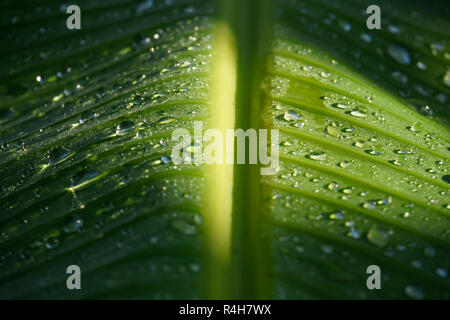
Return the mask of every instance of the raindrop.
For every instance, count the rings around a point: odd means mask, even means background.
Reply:
[[[362,40],[368,43],[369,43],[373,40],[372,39],[370,35],[366,33],[362,33],[360,37]]]
[[[408,80],[408,77],[406,75],[399,71],[393,71],[391,74],[392,78],[396,81],[403,85],[407,84]]]
[[[389,25],[388,28],[389,32],[390,32],[394,34],[399,34],[401,32],[400,28],[394,25]]]
[[[283,117],[285,121],[292,122],[292,121],[296,121],[300,119],[300,115],[294,111],[292,110],[290,110],[285,112]]]
[[[132,130],[134,130],[135,126],[133,121],[129,120],[124,120],[117,125],[115,134],[118,135],[122,135]]]
[[[349,230],[346,235],[347,235],[347,237],[355,239],[359,239],[361,235],[360,235],[359,231],[353,228]]]
[[[416,65],[419,70],[426,70],[427,68],[426,64],[422,62],[418,61]]]
[[[356,117],[363,118],[367,117],[367,114],[364,112],[360,110],[354,110],[350,112],[351,115]]]
[[[398,166],[402,166],[404,165],[397,160],[390,160],[389,162],[394,165]]]
[[[334,126],[333,126],[330,125],[326,127],[325,132],[331,136],[334,137],[338,137],[336,138],[340,137],[340,133],[339,129]]]
[[[338,165],[342,168],[348,168],[350,164],[349,162],[344,160],[344,161],[339,162],[339,163]]]
[[[175,122],[176,120],[175,118],[167,117],[164,117],[160,118],[157,122],[157,124],[169,124]]]
[[[436,270],[436,274],[441,277],[447,277],[447,271],[443,268],[437,268]]]
[[[351,107],[346,104],[342,103],[336,103],[332,105],[335,107],[341,109],[348,109]]]
[[[442,79],[444,85],[445,85],[449,87],[450,87],[450,70],[447,70],[447,71],[444,75]]]
[[[325,161],[326,159],[326,154],[322,152],[314,152],[310,154],[307,157],[312,160],[319,161]]]
[[[372,244],[378,247],[384,247],[388,242],[389,238],[389,234],[385,231],[377,227],[372,227],[368,233],[367,236],[367,240]]]
[[[407,129],[412,132],[419,132],[421,131],[423,127],[421,123],[415,123],[410,126],[407,126]]]
[[[195,225],[183,219],[175,219],[171,220],[171,226],[176,230],[187,235],[194,235],[197,233],[197,229]]]
[[[74,216],[69,218],[68,217],[66,225],[63,227],[63,231],[66,233],[80,232],[83,226],[83,221],[80,217],[76,216]]]
[[[333,247],[330,245],[322,245],[321,247],[321,251],[326,254],[331,254],[333,251]]]
[[[396,61],[398,63],[404,65],[409,65],[411,60],[409,52],[404,48],[398,45],[390,45],[388,48],[388,53],[392,59]]]
[[[344,219],[344,215],[343,212],[339,211],[336,211],[332,213],[328,217],[332,220],[342,220]]]
[[[404,290],[406,295],[411,298],[417,300],[422,300],[424,297],[424,295],[421,287],[408,285],[409,286],[406,286]]]
[[[71,154],[70,150],[60,146],[59,146],[55,148],[49,153],[49,164],[56,164],[61,162],[68,158]]]

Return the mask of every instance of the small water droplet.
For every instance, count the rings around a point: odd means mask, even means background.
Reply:
[[[175,122],[176,120],[175,118],[167,117],[164,117],[160,118],[157,122],[157,124],[169,124]]]
[[[310,154],[307,157],[312,160],[319,161],[325,161],[326,159],[326,154],[322,152],[314,152]]]
[[[292,110],[288,110],[290,111],[286,111],[283,116],[284,120],[289,122],[296,121],[300,119],[300,115],[296,112]]]
[[[187,235],[195,235],[197,232],[197,227],[193,224],[183,219],[178,219],[180,218],[171,220],[171,225],[174,229]]]
[[[80,217],[76,216],[74,216],[67,218],[67,220],[66,224],[63,228],[63,231],[66,233],[80,232],[83,226],[83,221]]]
[[[447,277],[447,270],[446,270],[443,268],[437,268],[436,270],[436,274],[441,277]]]
[[[360,110],[356,110],[358,109],[351,111],[350,113],[351,115],[359,118],[363,118],[367,117],[367,114],[364,112]]]
[[[409,65],[411,61],[409,52],[404,48],[398,45],[390,45],[388,48],[388,53],[390,57],[398,63],[404,65]]]
[[[377,227],[372,227],[368,233],[367,236],[367,240],[374,245],[378,247],[383,247],[388,243],[389,239],[389,234],[385,231]]]
[[[350,164],[349,162],[344,160],[344,161],[339,162],[339,163],[338,165],[342,168],[347,168],[351,165]]]
[[[413,299],[418,300],[422,300],[424,297],[424,295],[421,287],[409,285],[405,287],[404,291],[407,296]]]
[[[124,120],[117,125],[115,134],[118,135],[122,135],[133,130],[134,130],[135,126],[134,122],[130,120]]]

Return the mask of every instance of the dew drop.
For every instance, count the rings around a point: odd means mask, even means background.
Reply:
[[[49,153],[49,164],[56,164],[61,162],[68,158],[71,154],[70,150],[66,148],[59,146],[55,148]]]
[[[312,160],[319,161],[325,161],[326,159],[326,154],[321,152],[314,152],[310,154],[307,157]]]
[[[364,112],[360,110],[354,110],[350,112],[351,115],[355,117],[362,118],[368,117],[366,116],[368,115]]]
[[[134,122],[130,120],[124,120],[117,125],[115,134],[118,135],[122,135],[133,130],[134,130],[135,126]]]
[[[336,211],[332,213],[328,217],[332,220],[342,220],[344,219],[344,215],[343,212],[339,211]]]
[[[443,268],[437,268],[436,270],[436,274],[440,277],[447,277],[447,271]]]
[[[343,168],[347,168],[351,165],[350,164],[349,162],[344,160],[344,161],[339,162],[339,167]]]
[[[424,297],[424,295],[421,287],[409,285],[405,287],[404,291],[407,296],[413,299],[418,300],[422,300]]]
[[[336,103],[332,105],[335,107],[341,109],[348,109],[351,107],[346,104],[342,103]]]
[[[443,84],[447,86],[448,87],[450,87],[450,70],[447,70],[447,71],[444,75],[442,79]]]
[[[372,227],[369,231],[367,235],[367,240],[372,244],[378,247],[384,247],[388,242],[389,238],[389,234],[385,231],[377,227]]]
[[[172,221],[171,219],[171,224],[172,228],[178,231],[187,235],[194,235],[197,233],[197,229],[195,225],[183,219],[173,219]]]
[[[65,233],[69,233],[80,232],[83,226],[83,221],[80,217],[76,216],[75,216],[68,218],[66,224],[63,228],[63,230]]]
[[[388,48],[388,53],[390,57],[398,63],[404,65],[409,65],[411,61],[409,52],[404,48],[398,45],[390,45]]]
[[[175,122],[176,120],[175,118],[167,117],[164,117],[160,118],[157,122],[157,124],[169,124]]]
[[[300,119],[300,115],[296,112],[292,110],[288,110],[290,111],[286,111],[283,116],[284,120],[289,122],[296,121]]]

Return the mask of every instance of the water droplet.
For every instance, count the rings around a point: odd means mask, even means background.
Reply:
[[[157,122],[157,124],[169,124],[175,122],[176,120],[175,118],[167,117],[164,117],[160,118]]]
[[[322,245],[321,247],[321,251],[326,254],[331,254],[333,251],[333,247],[330,245]]]
[[[381,155],[381,152],[377,151],[373,148],[371,149],[365,150],[365,152],[371,155]]]
[[[359,239],[360,237],[361,236],[359,231],[353,228],[349,230],[346,235],[347,235],[347,237],[355,239]]]
[[[92,120],[98,117],[98,114],[95,113],[89,110],[87,110],[80,115],[79,124],[84,124],[91,120]]]
[[[413,299],[418,300],[422,300],[424,297],[424,295],[421,287],[409,285],[405,287],[404,291],[407,296]]]
[[[292,122],[292,121],[296,121],[300,119],[300,115],[294,111],[292,110],[290,110],[285,112],[283,117],[285,121]]]
[[[332,220],[342,220],[344,219],[344,215],[343,212],[339,211],[336,211],[332,213],[328,217]]]
[[[404,165],[397,160],[390,160],[389,162],[394,165],[398,166],[402,166]]]
[[[368,233],[367,236],[367,240],[372,244],[378,247],[384,247],[388,242],[389,238],[389,234],[385,231],[377,227],[372,227]]]
[[[338,165],[342,168],[347,168],[351,165],[350,164],[349,162],[344,160],[344,161],[339,162],[339,163]]]
[[[138,6],[136,10],[138,14],[140,14],[152,8],[153,4],[153,0],[143,0]]]
[[[363,118],[367,117],[367,114],[364,112],[360,110],[354,110],[350,112],[351,115],[356,117]]]
[[[340,137],[340,131],[337,127],[329,125],[325,128],[325,132],[331,136],[334,137]]]
[[[412,259],[411,264],[413,267],[418,269],[422,267],[422,262],[418,260],[413,260]]]
[[[118,135],[122,135],[130,131],[134,130],[135,126],[134,122],[130,120],[124,120],[117,125],[115,134]]]
[[[450,87],[450,70],[447,70],[447,71],[444,75],[442,79],[443,84],[447,86],[448,87]]]
[[[350,31],[352,27],[351,24],[345,21],[339,21],[339,25],[343,31],[348,32]]]
[[[83,226],[83,221],[80,217],[76,216],[72,216],[74,217],[67,218],[67,220],[66,224],[63,228],[63,231],[66,233],[80,232]]]
[[[391,75],[393,79],[401,84],[406,85],[408,81],[408,77],[406,75],[399,71],[393,71]]]
[[[447,271],[443,268],[437,268],[436,270],[436,274],[441,277],[447,277]]]
[[[398,45],[390,45],[388,48],[388,53],[390,57],[398,63],[404,65],[409,65],[411,61],[409,52],[404,48]]]
[[[376,208],[376,201],[372,200],[365,202],[362,204],[362,207],[366,209],[370,209],[371,210]]]
[[[412,132],[419,132],[421,131],[423,127],[421,123],[416,123],[412,124],[413,125],[407,127],[408,130]]]
[[[342,103],[336,103],[332,105],[335,107],[341,109],[348,109],[351,107],[346,104]]]
[[[389,32],[395,34],[399,34],[401,32],[400,28],[394,25],[389,25],[388,28]]]
[[[59,146],[55,148],[49,153],[48,160],[49,158],[49,164],[56,164],[61,162],[68,158],[71,154],[70,150],[66,148]]]
[[[420,61],[418,61],[416,65],[419,70],[426,70],[427,68],[426,64]]]
[[[325,161],[326,159],[326,154],[322,152],[314,152],[310,154],[307,157],[312,160],[319,161]]]
[[[72,185],[71,189],[76,189],[80,187],[93,181],[96,177],[100,175],[99,171],[91,170],[84,169],[80,171],[72,178]]]
[[[442,180],[445,182],[450,184],[450,175],[444,175],[443,177],[442,175]]]
[[[197,227],[193,224],[183,219],[175,219],[171,220],[171,225],[174,229],[187,235],[195,235],[197,232]]]
[[[362,40],[368,43],[369,43],[373,40],[372,39],[370,35],[366,33],[362,33],[360,37]]]
[[[411,218],[411,213],[409,212],[404,212],[402,215],[403,218]]]

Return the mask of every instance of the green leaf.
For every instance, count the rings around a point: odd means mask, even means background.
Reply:
[[[82,30],[67,30],[65,7],[53,1],[43,3],[25,2],[3,1],[0,23],[8,32],[1,47],[0,116],[0,298],[142,298],[165,299],[211,298],[337,299],[449,299],[450,281],[447,274],[450,267],[449,135],[449,25],[444,2],[380,1],[382,30],[366,29],[368,0],[328,1],[324,0],[172,1],[76,1],[82,12]],[[174,164],[170,156],[176,142],[171,140],[172,131],[182,127],[194,132],[194,121],[203,121],[206,127],[220,129],[279,129],[280,162],[276,175],[260,176],[260,165]],[[80,265],[82,290],[67,290],[67,266]],[[366,285],[370,264],[381,268],[381,290],[369,290]]]

